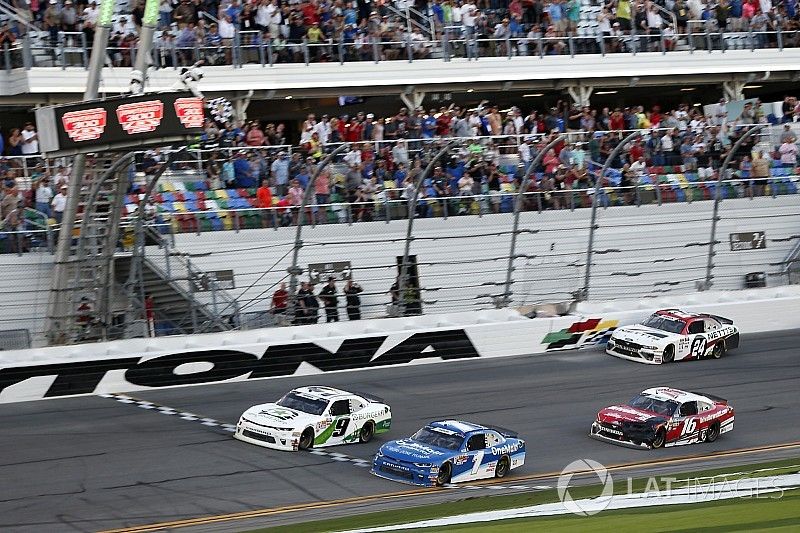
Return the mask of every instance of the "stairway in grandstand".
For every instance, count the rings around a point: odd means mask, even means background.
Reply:
[[[152,298],[155,327],[159,334],[185,334],[195,332],[211,332],[226,331],[232,329],[229,323],[219,318],[212,308],[194,296],[191,289],[198,271],[191,273],[179,268],[176,260],[175,268],[181,272],[168,272],[154,261],[146,257],[141,260],[141,279],[135,281],[133,287],[127,286],[136,276],[131,277],[131,270],[136,260],[134,257],[128,255],[115,257],[114,268],[115,280],[118,286],[124,289],[138,303],[137,307],[142,308],[142,294]]]

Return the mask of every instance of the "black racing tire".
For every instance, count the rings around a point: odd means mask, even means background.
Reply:
[[[673,362],[675,357],[675,349],[673,345],[668,345],[664,350],[662,357],[662,362],[665,364]]]
[[[510,471],[510,460],[508,456],[502,456],[499,460],[495,468],[495,478],[504,478]]]
[[[436,481],[436,486],[440,487],[449,484],[451,480],[452,472],[452,465],[448,462],[444,462],[439,469]]]
[[[720,434],[720,427],[719,423],[715,422],[710,426],[706,432],[705,438],[705,442],[709,443],[713,443],[719,438]]]
[[[359,432],[359,441],[362,443],[366,443],[370,441],[373,437],[375,433],[375,426],[374,422],[370,420],[364,424]]]
[[[308,450],[312,448],[314,443],[314,432],[312,428],[306,428],[301,435],[299,440],[298,447],[301,450]]]
[[[711,358],[718,359],[722,358],[725,354],[727,352],[725,342],[726,341],[722,340],[715,344],[712,350],[711,354]]]
[[[662,427],[657,430],[655,436],[650,442],[650,446],[652,449],[656,449],[664,447],[666,440],[666,430]]]

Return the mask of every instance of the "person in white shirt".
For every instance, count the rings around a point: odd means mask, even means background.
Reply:
[[[322,115],[321,120],[314,126],[314,130],[318,136],[319,142],[323,145],[327,144],[330,137],[331,132],[331,128],[329,119],[328,115]]]
[[[58,224],[62,222],[64,210],[65,210],[67,201],[67,185],[62,185],[59,192],[52,200],[51,205],[53,209],[51,214]]]
[[[634,172],[637,177],[641,177],[645,176],[646,172],[646,165],[644,157],[640,157],[639,159],[630,165],[630,170]]]
[[[22,155],[31,155],[39,153],[38,135],[32,122],[27,122],[21,133],[22,137]]]
[[[349,166],[360,166],[362,161],[361,151],[354,147],[354,148],[347,152],[343,159],[345,163]]]
[[[270,22],[272,11],[269,9],[271,5],[268,0],[261,0],[256,9],[256,13],[254,21],[258,29],[263,32],[268,30]]]
[[[532,160],[531,141],[531,137],[525,137],[522,143],[518,147],[518,152],[520,157],[520,161],[523,165],[523,169],[527,170],[528,167]]]
[[[53,192],[48,178],[43,176],[35,192],[35,198],[36,210],[42,212],[49,218],[50,216],[50,203],[53,197]]]

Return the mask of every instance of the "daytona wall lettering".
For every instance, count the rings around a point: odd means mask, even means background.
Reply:
[[[201,350],[175,353],[143,360],[137,357],[6,368],[0,369],[0,393],[10,387],[32,378],[56,376],[41,398],[49,398],[81,394],[92,394],[108,372],[124,370],[124,378],[129,384],[141,387],[165,387],[217,382],[234,379],[253,379],[293,375],[304,361],[324,372],[339,370],[376,367],[388,365],[405,364],[417,359],[440,357],[444,359],[455,359],[481,357],[463,329],[416,333],[379,353],[378,351],[389,337],[385,336],[346,339],[336,351],[330,351],[311,342],[268,346],[262,356],[238,350]],[[192,364],[202,364],[202,370],[192,371]],[[180,374],[175,372],[181,366]]]

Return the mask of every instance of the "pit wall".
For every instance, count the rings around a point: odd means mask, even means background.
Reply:
[[[710,292],[659,299],[580,304],[572,316],[528,319],[511,309],[326,324],[188,336],[129,340],[83,345],[0,352],[0,403],[93,394],[113,393],[297,375],[310,376],[330,372],[463,359],[536,354],[587,347],[604,343],[615,328],[640,321],[657,309],[672,308],[707,312],[731,318],[744,334],[800,328],[800,286],[730,292]]]

